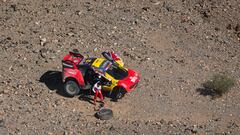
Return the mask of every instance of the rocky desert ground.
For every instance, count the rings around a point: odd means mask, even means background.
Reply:
[[[89,135],[99,134],[108,135],[130,135],[134,134],[141,135],[183,135],[202,134],[236,135],[240,133],[240,93],[239,89],[240,75],[240,0],[235,0],[0,0],[0,113],[0,134],[5,135]],[[139,72],[142,77],[138,87],[118,102],[113,102],[108,98],[104,98],[108,106],[114,113],[112,120],[104,121],[99,120],[94,117],[94,106],[80,97],[68,98],[62,94],[61,73],[61,61],[64,55],[74,48],[78,48],[85,57],[96,56],[101,56],[101,52],[105,50],[114,49],[124,61],[126,66]],[[232,75],[237,81],[235,87],[222,97],[213,100],[210,96],[199,92],[202,83],[209,79],[212,75],[224,72]],[[41,82],[40,78],[48,72],[52,72],[54,76],[45,82]]]

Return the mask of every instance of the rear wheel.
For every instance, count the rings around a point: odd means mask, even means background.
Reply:
[[[123,98],[126,93],[126,92],[125,88],[121,87],[116,87],[113,89],[112,98],[114,101],[119,101],[117,100]]]
[[[79,93],[80,91],[80,89],[78,85],[75,81],[70,80],[64,83],[64,90],[67,96],[72,97],[73,97]]]

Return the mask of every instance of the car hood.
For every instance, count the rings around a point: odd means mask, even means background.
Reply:
[[[140,77],[139,75],[136,71],[129,69],[128,70],[128,76],[121,80],[119,80],[118,85],[118,86],[122,86],[123,87],[129,92],[131,91],[131,89],[135,88],[139,81],[140,81]]]

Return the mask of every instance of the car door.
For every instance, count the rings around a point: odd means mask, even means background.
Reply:
[[[111,91],[116,85],[117,87],[118,82],[119,81],[115,79],[107,73],[105,74],[105,78],[111,81],[111,84],[110,85],[106,85],[102,86],[104,90],[106,90]]]

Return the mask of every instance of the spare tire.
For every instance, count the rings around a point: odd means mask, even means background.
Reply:
[[[96,113],[95,115],[98,119],[103,120],[108,120],[112,118],[113,116],[113,111],[111,109],[103,108],[101,109],[97,112]]]

